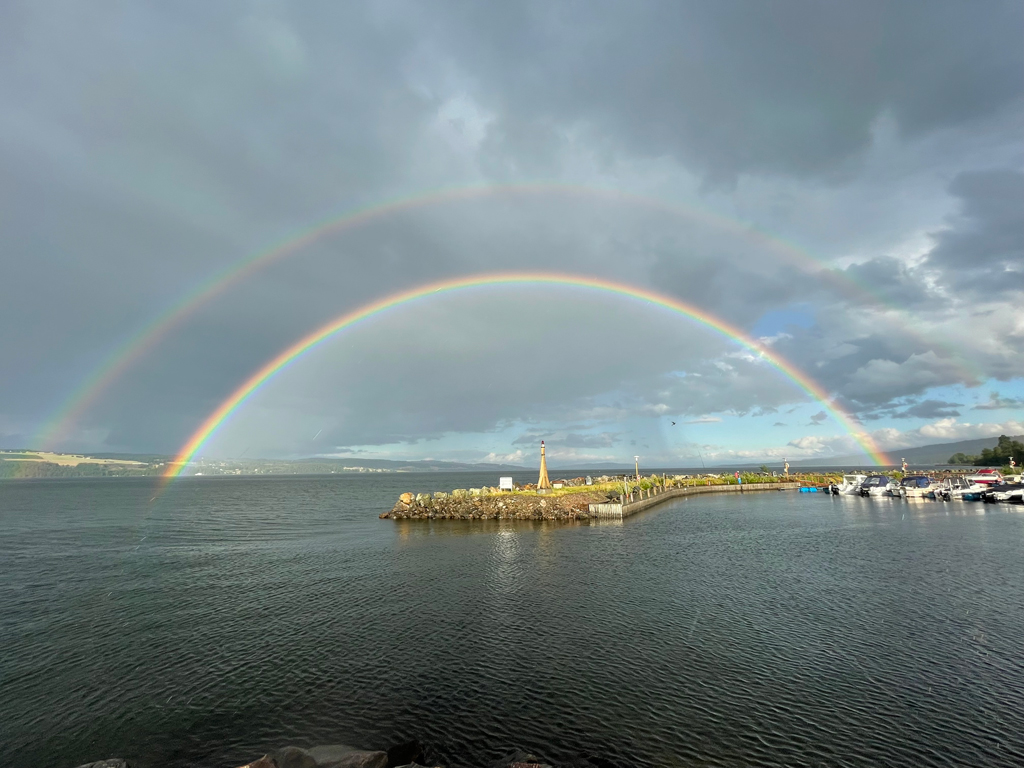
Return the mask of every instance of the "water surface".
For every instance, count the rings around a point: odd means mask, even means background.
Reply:
[[[183,479],[155,504],[150,480],[71,480],[0,482],[0,765],[59,768],[111,756],[133,757],[143,766],[232,766],[284,744],[349,743],[373,748],[416,737],[451,766],[479,766],[517,745],[557,759],[588,752],[636,766],[716,765],[970,766],[1024,764],[1024,515],[1021,508],[771,493],[685,498],[620,523],[571,525],[377,520],[399,493],[494,484],[491,474]]]

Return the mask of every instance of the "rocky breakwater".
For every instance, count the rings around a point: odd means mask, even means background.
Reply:
[[[593,517],[589,510],[589,504],[607,501],[607,491],[584,486],[577,488],[567,488],[551,494],[538,495],[535,491],[502,492],[495,489],[458,489],[450,493],[418,494],[404,493],[391,510],[379,515],[383,519],[504,520],[541,520],[564,521],[587,519]]]

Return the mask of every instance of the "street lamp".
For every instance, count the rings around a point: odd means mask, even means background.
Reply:
[[[636,471],[636,476],[638,482],[640,479],[638,464],[639,456],[634,456]]]

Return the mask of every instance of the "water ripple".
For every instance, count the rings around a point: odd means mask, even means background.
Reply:
[[[616,525],[379,522],[375,515],[404,490],[427,491],[490,483],[493,479],[439,476],[185,480],[153,506],[147,480],[0,483],[0,764],[65,767],[111,755],[135,757],[142,766],[227,766],[239,764],[277,745],[340,742],[377,747],[413,737],[433,746],[436,759],[454,766],[480,766],[519,746],[558,760],[588,752],[628,766],[967,766],[1023,764],[1024,605],[1024,517],[991,509],[981,516],[965,504],[902,505],[898,502],[777,494],[685,499]]]

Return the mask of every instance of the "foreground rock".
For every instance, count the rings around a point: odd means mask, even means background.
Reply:
[[[578,520],[591,518],[589,504],[607,501],[607,493],[581,490],[582,492],[556,495],[538,495],[517,493],[478,495],[420,494],[414,497],[410,494],[403,494],[391,510],[380,515],[382,519],[494,520],[500,519],[527,520]]]
[[[247,764],[240,768],[431,768],[443,768],[425,759],[423,749],[414,741],[391,748],[386,751],[364,751],[341,745],[333,745],[314,747],[308,750],[292,747],[287,747],[268,754],[256,761]],[[612,763],[596,756],[579,756],[566,763],[553,763],[533,753],[516,750],[485,767],[488,768],[619,768]],[[101,764],[96,764],[98,768],[107,768]]]
[[[289,746],[271,752],[239,768],[443,768],[425,757],[424,750],[417,742],[407,742],[383,751],[360,750],[344,745],[326,745],[305,749]],[[517,750],[490,764],[486,768],[622,768],[597,756],[576,757],[568,762],[554,763],[532,753]],[[133,768],[130,763],[122,759],[109,759],[81,765],[77,768]]]
[[[323,745],[307,750],[292,746],[285,747],[268,754],[253,762],[247,764],[241,768],[389,768],[388,752],[382,751],[372,751],[360,750],[343,745]]]

